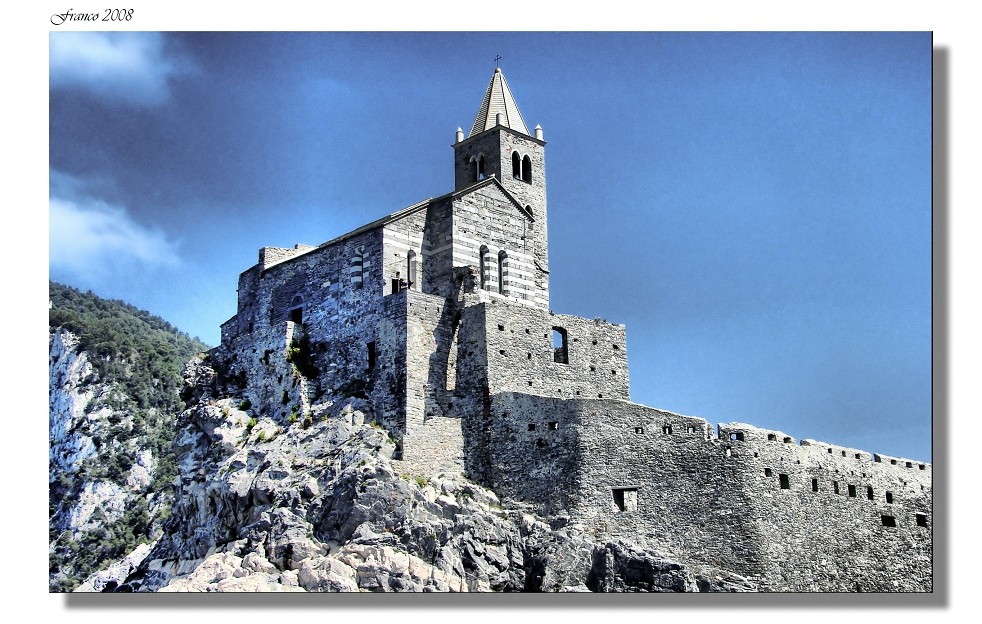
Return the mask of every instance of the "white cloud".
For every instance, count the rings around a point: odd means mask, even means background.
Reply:
[[[142,268],[176,267],[180,264],[176,242],[168,240],[161,231],[146,227],[134,221],[123,208],[112,206],[98,200],[70,200],[52,197],[50,201],[49,257],[51,272],[64,272],[86,278],[97,279],[107,276],[118,277]]]
[[[141,105],[153,105],[161,103],[169,97],[168,79],[182,70],[183,63],[166,52],[164,35],[160,33],[120,32],[53,32],[50,36],[50,89],[55,90],[65,88],[81,89],[99,97]]]

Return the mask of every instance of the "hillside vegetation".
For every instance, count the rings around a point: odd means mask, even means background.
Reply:
[[[120,558],[139,544],[150,540],[169,510],[172,500],[172,481],[177,473],[173,449],[175,415],[184,407],[179,395],[184,363],[209,347],[154,315],[117,300],[109,300],[65,286],[49,282],[50,381],[49,528],[49,582],[51,591],[69,591],[107,562]]]

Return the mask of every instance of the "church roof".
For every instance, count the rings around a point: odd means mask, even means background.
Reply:
[[[495,127],[498,113],[503,113],[503,125],[513,130],[529,135],[529,132],[500,68],[496,68],[489,85],[469,136],[471,136]]]

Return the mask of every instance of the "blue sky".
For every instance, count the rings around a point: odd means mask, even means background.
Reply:
[[[453,190],[451,143],[457,126],[470,129],[497,55],[527,124],[545,129],[548,190],[552,308],[559,311],[626,324],[633,400],[716,422],[739,421],[864,450],[930,461],[931,457],[931,33],[54,33],[50,34],[50,278],[145,308],[214,345],[220,324],[235,312],[236,275],[255,262],[258,247],[315,244],[418,201]]]

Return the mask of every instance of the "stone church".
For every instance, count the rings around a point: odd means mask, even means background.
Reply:
[[[221,346],[212,353],[230,383],[238,384],[256,410],[300,427],[323,405],[349,397],[362,398],[396,442],[403,469],[416,474],[460,473],[495,490],[504,501],[533,508],[539,513],[587,527],[599,538],[626,535],[637,543],[747,575],[766,588],[785,591],[932,591],[932,465],[791,436],[738,423],[718,424],[640,405],[630,401],[625,326],[551,312],[549,304],[548,218],[544,133],[538,125],[530,132],[501,69],[495,69],[469,133],[455,132],[453,191],[424,200],[320,245],[260,249],[257,263],[239,275],[237,314],[222,325]]]

